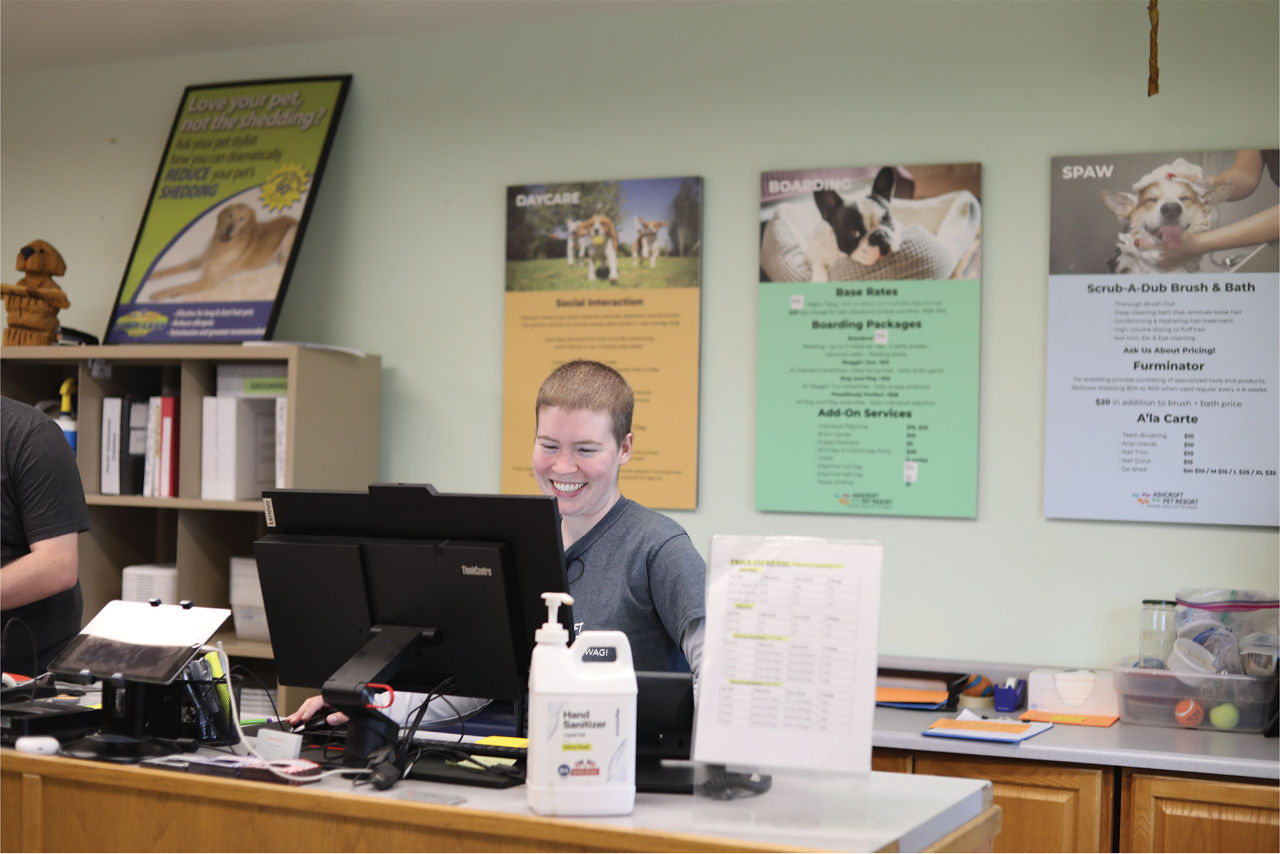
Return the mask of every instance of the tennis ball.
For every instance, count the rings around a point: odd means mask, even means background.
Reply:
[[[1232,703],[1227,702],[1215,705],[1210,711],[1209,716],[1211,723],[1215,728],[1226,730],[1235,728],[1239,722],[1239,709]]]
[[[971,674],[967,677],[965,686],[962,690],[963,694],[969,696],[991,696],[994,692],[994,687],[990,679],[985,676],[978,674]]]
[[[1199,702],[1193,699],[1184,699],[1178,703],[1175,709],[1175,717],[1178,723],[1187,727],[1194,727],[1200,724],[1204,718],[1204,708]]]
[[[597,235],[592,238],[593,244],[598,246],[604,244],[605,240],[604,236]]]

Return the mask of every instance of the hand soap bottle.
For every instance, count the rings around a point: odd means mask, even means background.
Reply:
[[[530,668],[526,784],[529,807],[539,815],[578,816],[631,814],[634,805],[635,781],[636,680],[628,637],[621,631],[585,631],[568,647],[568,632],[557,620],[558,605],[574,602],[567,593],[542,593],[548,608],[548,620],[536,633]]]

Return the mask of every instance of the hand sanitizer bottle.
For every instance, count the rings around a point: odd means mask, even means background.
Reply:
[[[542,593],[548,608],[548,621],[536,632],[530,670],[529,722],[526,785],[529,806],[536,814],[565,816],[624,815],[632,813],[635,794],[636,681],[628,637],[621,631],[584,631],[569,647],[567,631],[557,620],[558,605],[574,602],[567,593]]]

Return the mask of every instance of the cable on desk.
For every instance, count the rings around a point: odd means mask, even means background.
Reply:
[[[730,800],[742,797],[753,797],[767,792],[771,787],[772,779],[770,774],[729,772],[724,765],[709,766],[713,775],[698,785],[699,793],[716,800]]]
[[[205,646],[202,650],[212,651],[218,655],[222,665],[222,678],[226,683],[227,694],[230,705],[231,718],[239,738],[238,744],[242,745],[247,752],[264,763],[267,768],[272,774],[290,782],[295,782],[299,779],[296,774],[288,774],[280,770],[277,761],[282,765],[289,760],[268,760],[246,741],[242,726],[231,678],[231,669],[228,658],[223,648],[223,644],[220,640],[215,647]],[[306,778],[310,780],[337,775],[366,775],[371,773],[370,769],[342,768],[323,771],[317,775]]]

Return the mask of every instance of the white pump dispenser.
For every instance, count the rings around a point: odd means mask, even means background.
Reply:
[[[621,631],[585,631],[568,647],[569,631],[557,621],[558,606],[574,602],[567,593],[549,592],[541,594],[548,607],[548,620],[536,631],[530,669],[526,785],[529,807],[540,815],[582,816],[631,814],[634,805],[635,775],[636,681],[628,637]]]

